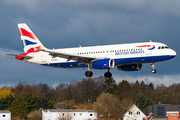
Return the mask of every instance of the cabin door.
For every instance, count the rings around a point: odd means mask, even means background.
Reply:
[[[47,62],[46,57],[46,53],[44,52],[42,52],[42,60],[43,64],[45,62]]]
[[[149,48],[147,48],[146,53],[146,55],[151,55],[152,54],[152,50],[149,50]]]

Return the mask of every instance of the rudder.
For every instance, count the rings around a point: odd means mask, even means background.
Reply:
[[[20,23],[19,25],[18,23],[18,27],[19,29],[20,35],[24,49],[24,52],[27,53],[34,52],[38,52],[37,48],[38,49],[43,49],[44,47],[37,37],[36,37],[29,27],[24,23]]]

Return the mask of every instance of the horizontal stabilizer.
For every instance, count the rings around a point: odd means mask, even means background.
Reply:
[[[4,54],[6,55],[17,56],[29,59],[33,58],[34,57],[22,55],[14,54]]]

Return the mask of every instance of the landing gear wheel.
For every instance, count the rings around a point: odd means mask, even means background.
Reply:
[[[113,75],[109,72],[106,72],[104,75],[105,78],[111,78],[112,76]]]
[[[156,73],[156,70],[154,69],[153,68],[151,72],[153,73]]]
[[[86,71],[85,74],[86,77],[92,77],[93,76],[93,72],[89,71]]]

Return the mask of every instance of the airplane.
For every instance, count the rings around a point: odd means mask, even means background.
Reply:
[[[165,44],[157,42],[152,42],[150,39],[150,42],[132,43],[125,44],[103,45],[99,46],[81,47],[81,46],[73,48],[57,49],[49,49],[43,46],[43,45],[35,35],[25,23],[19,23],[18,26],[22,43],[24,47],[24,53],[20,54],[5,54],[8,55],[15,56],[16,59],[27,62],[41,65],[45,66],[63,68],[89,68],[85,73],[85,77],[92,77],[93,73],[90,69],[107,70],[104,75],[105,78],[111,78],[112,74],[109,70],[115,67],[120,71],[138,71],[142,69],[142,64],[147,63],[151,63],[152,69],[152,73],[156,73],[156,70],[154,64],[157,62],[165,61],[173,58],[176,56],[176,52],[170,48]]]

